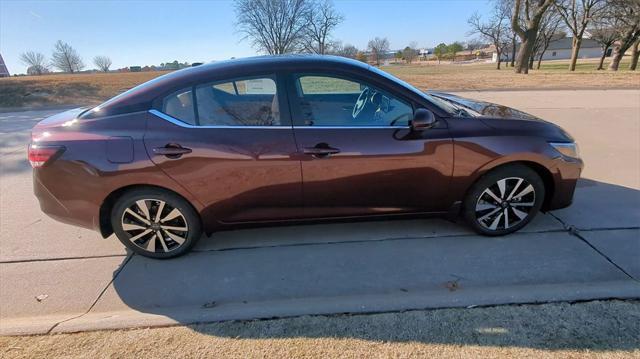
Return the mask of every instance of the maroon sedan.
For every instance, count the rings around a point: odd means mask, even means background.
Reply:
[[[357,61],[327,56],[280,56],[252,58],[218,62],[173,72],[140,85],[92,109],[76,109],[47,118],[34,127],[28,157],[34,169],[34,190],[44,212],[60,221],[100,231],[105,238],[113,233],[133,252],[156,258],[170,258],[187,252],[204,233],[243,224],[377,216],[424,215],[462,215],[474,230],[484,235],[504,235],[522,228],[540,211],[569,206],[583,165],[573,138],[556,125],[504,106],[474,101],[443,93],[425,93],[384,72]]]

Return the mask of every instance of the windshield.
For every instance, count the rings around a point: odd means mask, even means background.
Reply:
[[[425,99],[439,108],[440,108],[449,114],[455,116],[459,116],[460,114],[459,108],[454,106],[449,102],[436,97],[430,95],[401,79],[377,68],[370,65],[370,70],[386,78],[395,82],[412,91],[421,95]]]

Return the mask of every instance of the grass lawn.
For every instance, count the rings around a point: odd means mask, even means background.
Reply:
[[[512,68],[495,69],[495,65],[486,63],[466,64],[435,63],[406,65],[393,65],[385,66],[381,68],[423,89],[450,91],[481,90],[548,89],[597,89],[640,88],[640,71],[628,71],[628,60],[622,63],[618,72],[596,71],[597,60],[579,60],[577,71],[568,72],[568,61],[553,61],[543,62],[541,70],[533,70],[527,75],[516,75]],[[141,72],[137,73],[56,74],[52,75],[13,77],[0,79],[0,108],[5,108],[50,105],[91,105],[99,103],[122,92],[127,89],[161,75],[166,72]]]
[[[312,358],[408,358],[412,357],[503,358],[640,358],[640,301],[596,301],[586,303],[500,306],[485,308],[436,310],[364,315],[310,316],[284,319],[215,323],[198,325],[35,336],[0,337],[0,358],[55,358],[59,357],[98,358],[108,357],[123,358]]]

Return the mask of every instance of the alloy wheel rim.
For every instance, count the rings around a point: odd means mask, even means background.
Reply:
[[[475,211],[476,219],[483,228],[493,231],[508,229],[517,225],[526,219],[535,206],[536,198],[534,186],[522,178],[518,177],[507,177],[499,180],[484,190],[477,200]]]
[[[126,208],[122,215],[121,222],[122,229],[128,236],[130,241],[138,247],[148,252],[155,253],[165,253],[173,251],[179,248],[186,242],[189,228],[186,219],[180,210],[161,200],[155,199],[142,199],[136,201]]]

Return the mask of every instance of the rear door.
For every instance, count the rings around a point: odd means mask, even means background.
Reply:
[[[240,222],[291,218],[300,215],[302,203],[300,166],[288,109],[281,112],[281,106],[286,106],[281,85],[275,73],[243,78],[235,78],[188,87],[167,96],[157,108],[151,112],[145,137],[145,145],[152,160],[166,173],[183,186],[204,204],[206,218],[222,222]]]
[[[450,179],[453,163],[453,150],[452,143],[445,121],[441,120],[435,128],[419,132],[412,132],[409,127],[415,104],[379,86],[374,86],[353,75],[317,72],[292,74],[288,78],[289,97],[292,109],[295,136],[302,161],[304,202],[306,216],[320,217],[442,211]]]

